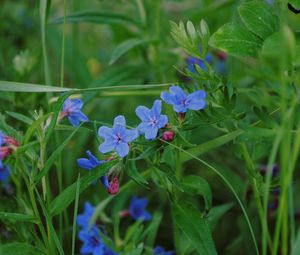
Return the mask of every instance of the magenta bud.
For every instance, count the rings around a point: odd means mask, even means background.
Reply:
[[[114,177],[110,182],[107,191],[109,194],[114,195],[118,193],[119,191],[119,181],[117,177]]]
[[[174,134],[175,136],[174,132],[169,130],[170,131],[165,131],[163,134],[163,140],[168,141],[172,141],[174,138]]]
[[[119,216],[123,218],[129,216],[130,215],[128,210],[124,210],[119,212]]]
[[[217,55],[218,59],[222,60],[226,60],[227,56],[227,54],[225,52],[219,51],[218,50]]]
[[[8,145],[12,145],[16,147],[20,147],[18,146],[20,145],[18,141],[12,137],[8,136],[6,136],[4,140],[6,144],[7,142]]]
[[[11,148],[7,146],[2,146],[4,147],[0,147],[0,160],[4,159],[5,158],[10,155],[11,155],[12,151],[13,151],[12,148]]]

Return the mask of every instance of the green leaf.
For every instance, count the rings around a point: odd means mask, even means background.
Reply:
[[[12,117],[29,125],[31,125],[33,121],[32,119],[22,114],[13,112],[6,111],[6,115],[7,114]]]
[[[78,209],[79,196],[80,186],[80,173],[78,176],[76,187],[75,203],[74,207],[73,222],[72,239],[72,255],[74,255],[75,254],[76,234],[77,219]]]
[[[209,211],[208,216],[208,220],[211,228],[212,230],[215,226],[218,220],[228,211],[232,208],[234,204],[232,203],[227,203],[222,205],[214,207]]]
[[[14,242],[12,243],[11,243],[0,245],[0,254],[7,255],[37,255],[44,254],[35,247],[26,243]]]
[[[257,0],[246,2],[239,6],[238,10],[241,18],[247,28],[252,32],[261,38],[264,39],[269,36],[276,31],[277,27],[276,23],[277,19],[275,15],[273,15],[270,5],[263,1]]]
[[[76,197],[77,180],[76,182],[69,186],[64,190],[52,201],[50,205],[51,211],[51,215],[54,216],[60,213],[66,209],[72,202]],[[91,185],[94,181],[98,179],[102,176],[110,169],[116,164],[116,161],[110,161],[112,162],[107,162],[89,172],[83,177],[80,180],[80,189],[79,194],[80,194]]]
[[[134,39],[129,39],[124,41],[117,46],[113,52],[110,60],[109,65],[111,65],[116,62],[119,58],[131,49],[133,48],[147,43],[151,41],[149,40],[140,39],[136,38],[132,38]]]
[[[36,177],[35,180],[35,182],[39,182],[40,179],[47,174],[51,167],[56,161],[61,154],[64,148],[69,142],[76,132],[79,130],[80,126],[76,128],[64,141],[51,155],[46,162],[43,169],[42,169]]]
[[[35,216],[31,215],[22,214],[16,213],[0,212],[0,221],[5,221],[20,222],[29,222],[36,223],[37,219]]]
[[[287,1],[290,2],[288,3],[292,5],[294,9],[298,9],[299,11],[300,7],[300,0],[291,0]]]
[[[0,81],[0,91],[19,92],[33,92],[37,93],[52,92],[61,92],[70,91],[73,89],[59,87],[42,85],[38,84],[24,83],[15,82],[5,81]]]
[[[204,198],[205,204],[205,209],[208,210],[212,207],[212,194],[210,186],[206,180],[199,176],[194,175],[191,175],[184,177],[182,184],[185,192],[191,195],[200,195]]]
[[[235,139],[239,134],[243,133],[243,131],[239,130],[237,130],[216,138],[209,141],[196,146],[197,147],[192,148],[187,150],[187,152],[195,156],[198,156],[207,152],[211,150],[221,146]],[[182,163],[183,162],[185,162],[193,158],[193,157],[186,153],[181,156]]]
[[[129,24],[139,26],[139,22],[133,19],[122,14],[114,13],[110,11],[79,11],[66,16],[66,22],[87,22],[103,24],[117,24],[122,25],[124,26]],[[64,20],[64,17],[59,17],[57,18],[52,19],[48,22],[51,24],[63,24]]]
[[[165,163],[161,163],[155,167],[157,169],[166,176],[169,181],[177,188],[181,191],[184,191],[180,182],[176,176],[175,170],[169,165]]]
[[[173,214],[173,218],[178,226],[189,239],[197,251],[198,254],[209,255],[217,255],[216,249],[211,235],[211,231],[208,222],[208,220],[202,217],[198,210],[191,205],[184,202],[180,202],[180,204],[173,202],[172,204]]]
[[[148,182],[146,180],[138,171],[135,164],[135,161],[128,161],[128,167],[126,167],[127,172],[128,176],[134,180],[137,183],[144,186],[148,185]]]
[[[292,246],[292,248],[291,255],[299,255],[300,253],[300,230],[299,228],[298,233],[296,239]]]
[[[258,53],[262,46],[263,41],[259,37],[252,33],[244,27],[236,23],[227,23],[220,28],[214,33],[210,39],[209,44],[211,47],[219,49],[233,56],[238,57],[257,57]]]

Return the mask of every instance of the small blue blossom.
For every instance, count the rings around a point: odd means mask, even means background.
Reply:
[[[95,227],[91,228],[93,229],[84,229],[79,232],[79,238],[83,243],[83,245],[80,250],[81,254],[85,254],[102,255],[104,254],[104,250],[105,246],[103,241],[100,235],[99,230]]]
[[[196,71],[194,65],[198,65],[202,70],[207,71],[207,67],[204,62],[204,61],[198,58],[193,57],[189,56],[187,61],[188,63],[188,68],[191,72],[196,73]],[[205,57],[205,61],[210,64],[212,63],[213,58],[211,54],[209,52]]]
[[[175,251],[167,251],[169,252],[165,251],[165,250],[164,248],[160,246],[156,246],[154,249],[153,254],[156,255],[174,255],[176,254]]]
[[[70,122],[73,126],[77,126],[81,123],[79,122],[86,122],[89,120],[88,118],[81,110],[83,106],[83,104],[82,100],[78,99],[73,99],[67,98],[64,103],[63,106],[62,112],[61,113],[61,117],[63,117],[67,116]]]
[[[121,115],[118,115],[114,120],[114,124],[112,128],[109,128],[105,126],[100,127],[98,131],[98,135],[103,138],[104,138],[105,141],[99,146],[99,151],[102,153],[106,153],[112,151],[116,151],[119,156],[121,157],[125,157],[129,152],[129,147],[128,143],[131,142],[137,138],[139,134],[137,130],[130,130],[126,129],[126,124],[125,117]]]
[[[135,197],[132,198],[131,203],[129,209],[129,213],[135,221],[142,219],[145,221],[147,221],[151,220],[152,216],[151,215],[146,209],[146,208],[148,204],[148,199],[146,198],[139,198],[135,196]]]
[[[106,246],[104,248],[103,255],[118,255],[118,253],[116,253],[111,249]]]
[[[86,152],[88,156],[88,160],[87,158],[81,158],[77,159],[77,162],[79,166],[85,169],[90,170],[91,170],[98,166],[102,165],[105,161],[101,161],[96,157],[88,150],[87,152]]]
[[[206,95],[205,91],[201,90],[196,91],[190,94],[185,93],[182,88],[178,86],[171,86],[169,89],[170,93],[168,92],[162,92],[161,94],[161,98],[168,104],[170,104],[174,106],[174,111],[178,113],[184,113],[188,110],[200,110],[205,108],[206,104],[205,100],[206,96]]]
[[[1,131],[0,132],[0,146],[2,146],[5,142],[5,138],[7,137],[6,134]]]
[[[168,117],[165,115],[161,115],[161,112],[162,104],[161,100],[155,100],[152,109],[148,109],[147,107],[143,106],[138,106],[135,111],[138,117],[143,121],[139,124],[138,129],[141,132],[145,134],[145,138],[148,140],[152,140],[156,138],[159,129],[165,127],[168,122]]]
[[[88,229],[90,220],[95,211],[95,209],[89,202],[85,202],[84,207],[84,212],[82,214],[78,215],[77,220],[77,224],[84,229]]]
[[[8,166],[4,165],[2,161],[0,159],[0,181],[3,182],[7,182],[7,181],[9,178],[9,170]]]

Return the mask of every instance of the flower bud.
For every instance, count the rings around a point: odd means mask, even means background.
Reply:
[[[110,182],[107,191],[109,194],[114,195],[118,193],[119,191],[119,181],[117,177],[114,177]]]
[[[4,159],[5,158],[10,155],[11,155],[12,151],[13,151],[12,148],[11,148],[7,146],[2,146],[4,147],[0,147],[0,160]]]
[[[168,141],[172,141],[174,139],[174,135],[175,135],[173,131],[169,130],[170,131],[165,131],[163,134],[163,140]]]

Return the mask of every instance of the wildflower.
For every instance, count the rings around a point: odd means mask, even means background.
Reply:
[[[9,170],[8,166],[4,165],[2,161],[0,159],[0,182],[6,182],[8,180],[9,176]]]
[[[84,207],[84,212],[82,214],[78,215],[77,220],[77,224],[84,229],[87,229],[89,225],[90,220],[95,211],[95,209],[89,202],[85,202]]]
[[[137,221],[138,220],[143,219],[143,221],[147,221],[151,220],[152,216],[151,215],[147,210],[146,212],[146,208],[148,204],[148,199],[144,198],[139,198],[135,196],[135,197],[132,198],[131,203],[129,209],[129,213],[132,217],[133,219]]]
[[[98,131],[98,135],[103,138],[104,138],[105,141],[99,146],[99,152],[104,153],[112,151],[116,151],[119,156],[121,157],[125,157],[129,152],[129,147],[128,143],[132,141],[137,138],[139,134],[137,130],[130,130],[126,129],[126,122],[124,116],[120,115],[114,119],[114,124],[112,128],[109,128],[105,126],[100,127]]]
[[[154,249],[153,254],[156,255],[174,255],[176,254],[175,251],[167,251],[169,252],[165,251],[165,250],[164,248],[160,246],[156,246]]]
[[[162,138],[164,139],[162,140],[168,141],[172,141],[174,138],[174,132],[169,130],[164,132]]]
[[[82,106],[83,108],[83,104],[82,100],[78,99],[71,99],[67,98],[64,103],[63,106],[62,112],[60,114],[60,119],[65,118],[63,117],[68,117],[68,118],[70,122],[73,126],[77,126],[80,124],[80,120],[82,122],[86,122],[89,120],[87,116],[81,111]]]
[[[114,195],[118,193],[119,191],[119,181],[117,177],[114,177],[109,183],[109,187],[107,189],[108,193],[112,195]]]
[[[91,228],[93,229],[84,229],[79,232],[79,239],[83,242],[83,246],[81,247],[80,252],[83,254],[87,254],[100,255],[104,254],[104,248],[105,246],[97,228],[95,227]]]
[[[145,138],[149,140],[152,140],[156,138],[159,129],[165,127],[168,122],[168,117],[165,115],[161,115],[161,112],[162,104],[161,100],[155,100],[152,109],[148,109],[147,107],[143,106],[138,106],[135,111],[137,115],[141,120],[142,122],[138,125],[138,130],[145,134]]]
[[[161,98],[168,104],[170,104],[174,106],[174,111],[178,113],[184,113],[188,110],[200,110],[205,108],[206,104],[205,100],[206,96],[206,95],[205,91],[201,90],[196,91],[190,94],[185,93],[181,87],[177,86],[171,86],[169,90],[170,92],[171,93],[166,92],[162,92],[161,94]]]
[[[106,161],[101,161],[97,158],[88,150],[87,152],[86,152],[88,156],[88,160],[87,158],[81,158],[77,159],[77,162],[79,166],[85,169],[90,170],[91,170],[96,167],[99,166],[105,162]]]
[[[198,65],[202,70],[207,71],[207,66],[206,66],[204,61],[198,58],[193,57],[189,56],[187,61],[188,63],[188,68],[191,72],[195,73],[196,71],[194,65]],[[205,61],[210,64],[212,63],[212,56],[209,52],[205,57]]]

